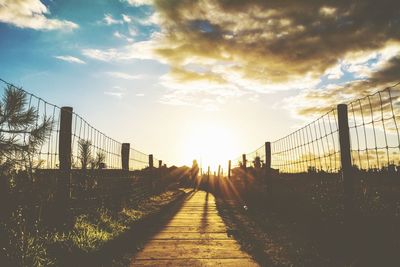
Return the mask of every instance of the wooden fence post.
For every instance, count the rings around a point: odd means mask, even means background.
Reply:
[[[231,160],[229,160],[228,163],[228,179],[232,178],[231,177]]]
[[[337,105],[338,118],[339,134],[340,152],[341,166],[342,176],[344,188],[344,195],[345,215],[346,217],[351,216],[353,212],[353,208],[354,184],[354,180],[352,176],[352,161],[351,157],[350,136],[348,120],[348,110],[347,105],[343,104]]]
[[[158,164],[159,162],[159,168],[162,168],[162,160],[159,160]]]
[[[221,170],[221,165],[218,165],[218,178],[220,178]]]
[[[62,107],[61,109],[59,131],[59,164],[60,174],[57,178],[56,196],[57,210],[59,214],[55,215],[58,227],[62,227],[66,223],[65,217],[68,207],[68,203],[70,192],[71,167],[72,163],[72,127],[73,107]]]
[[[346,248],[345,250],[349,257],[354,250],[354,235],[353,235],[355,223],[354,208],[354,179],[352,171],[351,146],[350,141],[350,134],[348,120],[348,108],[346,104],[341,104],[337,106],[338,119],[340,152],[341,168],[344,190],[344,211],[345,233],[345,237],[344,244]]]
[[[242,161],[243,169],[246,170],[247,166],[246,154],[243,154],[242,157]]]
[[[149,157],[149,167],[152,168],[154,167],[153,160],[153,154],[150,154]]]
[[[270,170],[271,168],[271,159],[272,161],[271,154],[271,143],[269,142],[265,142],[265,166],[266,170]]]
[[[72,121],[73,107],[62,107],[61,110],[60,124],[59,139],[59,166],[60,170],[65,171],[71,171],[72,149]]]
[[[128,171],[129,171],[129,166],[130,148],[130,143],[123,143],[121,149],[121,153],[122,169]]]

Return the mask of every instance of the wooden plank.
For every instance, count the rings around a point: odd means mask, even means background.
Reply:
[[[225,233],[215,233],[211,232],[203,233],[204,234],[197,232],[165,232],[163,231],[154,236],[152,240],[164,240],[162,239],[169,240],[188,240],[195,239],[193,240],[200,239],[223,240],[227,240],[227,234]]]
[[[240,245],[232,238],[227,236],[227,231],[226,226],[218,213],[213,195],[203,192],[195,192],[171,220],[165,224],[159,232],[152,237],[140,252],[138,252],[132,260],[131,266],[258,266],[247,253],[241,251]]]
[[[241,251],[237,249],[230,250],[228,249],[216,249],[210,246],[204,247],[197,246],[187,247],[169,247],[168,246],[161,248],[157,248],[147,249],[135,256],[136,259],[185,259],[190,255],[191,258],[219,259],[246,258],[250,258]]]
[[[161,231],[164,232],[173,232],[177,233],[182,232],[199,232],[216,233],[214,232],[221,233],[227,233],[227,230],[225,226],[221,227],[222,226],[216,226],[210,225],[205,229],[199,226],[187,226],[181,225],[183,226],[167,226]]]
[[[173,267],[180,266],[197,266],[212,267],[216,266],[233,267],[253,267],[258,265],[254,263],[251,259],[190,259],[163,259],[157,260],[157,266],[154,260],[136,260],[130,265],[133,267],[159,266],[169,266]]]

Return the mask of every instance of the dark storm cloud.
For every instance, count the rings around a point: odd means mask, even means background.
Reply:
[[[155,5],[161,20],[161,26],[165,39],[165,45],[157,51],[164,58],[177,70],[184,69],[187,62],[212,65],[221,62],[233,62],[235,66],[230,66],[228,70],[236,72],[244,79],[273,83],[280,83],[293,79],[298,79],[306,74],[316,78],[347,55],[361,50],[372,51],[383,48],[388,42],[398,42],[400,38],[400,1],[390,0],[379,1],[373,0],[319,1],[297,0],[278,1],[246,0],[156,0]],[[224,74],[217,73],[210,67],[208,71],[213,77]],[[389,71],[379,75],[397,75]],[[205,72],[200,78],[206,77]]]

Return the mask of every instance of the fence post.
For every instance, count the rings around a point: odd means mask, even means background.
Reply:
[[[229,160],[228,163],[228,179],[232,178],[231,177],[231,160]]]
[[[73,107],[62,107],[61,110],[60,124],[59,139],[59,167],[61,171],[67,171],[71,170],[72,144],[71,146],[72,140],[72,121]]]
[[[158,164],[159,162],[159,168],[162,168],[162,160],[159,160]]]
[[[243,154],[242,157],[242,161],[243,169],[246,170],[247,166],[246,154]]]
[[[350,136],[348,120],[348,112],[347,105],[341,104],[337,106],[338,118],[339,136],[341,164],[342,176],[344,187],[344,195],[345,213],[348,215],[352,214],[353,210],[353,201],[354,187],[354,183],[352,175],[352,161],[351,157]]]
[[[154,167],[153,160],[153,154],[150,154],[149,157],[149,167],[152,168]]]
[[[272,161],[271,154],[271,143],[269,142],[265,142],[265,166],[266,170],[270,170],[271,168],[271,159]]]
[[[129,171],[129,166],[130,148],[130,143],[123,143],[121,149],[121,153],[122,169],[128,171]]]
[[[59,164],[60,174],[57,179],[56,196],[57,210],[60,214],[56,216],[57,225],[62,227],[63,224],[67,223],[64,219],[68,207],[68,203],[70,191],[71,168],[72,162],[72,125],[73,107],[62,107],[60,116],[59,147]]]
[[[221,165],[218,165],[218,178],[220,178],[221,170]]]
[[[337,105],[338,119],[339,135],[340,153],[341,167],[344,190],[344,217],[346,229],[346,238],[345,243],[347,247],[346,250],[350,255],[353,248],[353,243],[354,241],[352,237],[353,236],[354,216],[354,179],[352,176],[352,164],[351,153],[350,134],[348,120],[348,107],[344,104]]]

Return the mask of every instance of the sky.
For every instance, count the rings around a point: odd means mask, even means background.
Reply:
[[[169,164],[190,164],[195,157],[205,165],[223,162],[260,147],[265,141],[273,141],[293,131],[340,103],[349,101],[384,88],[400,80],[400,2],[393,0],[376,1],[372,0],[315,1],[299,0],[276,1],[254,0],[54,0],[0,0],[0,77],[59,106],[70,106],[94,126],[120,142],[131,142],[131,147],[153,155]]]

